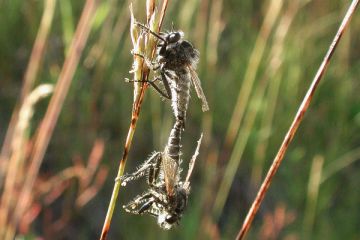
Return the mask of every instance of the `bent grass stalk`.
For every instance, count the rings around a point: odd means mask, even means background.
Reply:
[[[92,24],[92,20],[99,1],[97,0],[86,0],[79,23],[70,48],[69,53],[65,61],[54,90],[54,92],[49,104],[45,115],[41,124],[38,129],[36,138],[34,142],[34,148],[29,159],[30,164],[19,198],[14,214],[13,222],[12,226],[17,226],[17,225],[28,205],[30,200],[32,190],[41,164],[54,129],[74,75],[75,71],[77,67],[84,47],[88,38]],[[12,239],[16,229],[11,229],[7,239]]]
[[[20,106],[22,105],[24,100],[29,94],[31,92],[42,62],[48,40],[49,33],[51,29],[56,4],[56,0],[46,0],[44,4],[44,9],[39,28],[31,53],[29,60],[23,79],[24,84],[22,86],[20,99],[15,107],[8,127],[0,154],[0,166],[1,172],[7,172],[5,171],[7,164],[7,159],[10,159],[11,151],[11,143],[14,136],[14,128],[17,123]],[[3,179],[0,178],[0,185]]]
[[[19,181],[19,173],[24,165],[26,144],[27,142],[27,132],[29,128],[30,123],[34,113],[35,104],[41,99],[46,97],[53,92],[53,86],[49,84],[42,84],[33,90],[24,100],[22,105],[19,110],[18,119],[16,126],[14,128],[14,136],[17,137],[12,138],[11,149],[12,153],[8,163],[5,180],[3,188],[3,192],[1,197],[0,216],[0,222],[2,227],[0,234],[1,238],[7,239],[4,234],[9,229],[15,229],[15,226],[8,225],[8,219],[11,218],[12,213],[12,203],[16,202],[16,181]]]
[[[8,174],[13,170],[8,166],[16,165],[15,163],[23,153],[23,148],[19,148],[15,149],[13,146],[15,142],[24,142],[26,137],[24,134],[18,135],[16,133],[17,126],[21,120],[19,116],[21,110],[24,106],[24,101],[28,98],[33,86],[41,65],[52,24],[56,4],[56,0],[46,0],[44,4],[44,8],[38,32],[37,33],[30,57],[23,79],[24,84],[22,86],[20,98],[13,111],[9,125],[7,129],[5,137],[0,154],[0,171],[6,180],[0,177],[0,185],[5,184],[4,188],[6,189],[7,194],[3,194],[2,200],[0,206],[0,226],[4,226],[0,230],[0,239],[5,234],[9,209],[5,199],[7,198],[11,200],[13,187],[12,183],[8,183],[15,177]]]
[[[254,48],[251,54],[246,72],[244,78],[235,106],[226,134],[224,146],[227,147],[231,146],[235,139],[238,132],[239,127],[243,119],[246,107],[250,98],[250,97],[259,67],[262,59],[265,52],[266,44],[267,43],[274,26],[283,6],[283,1],[271,0],[267,12],[256,40]]]
[[[222,211],[229,193],[231,185],[234,179],[237,170],[240,163],[241,157],[244,151],[259,109],[250,109],[248,114],[244,116],[246,106],[250,100],[250,95],[253,90],[257,92],[253,101],[257,101],[257,99],[262,99],[264,94],[265,88],[268,84],[264,84],[257,89],[254,90],[254,83],[258,69],[266,47],[267,40],[272,32],[275,31],[274,27],[282,6],[282,1],[272,1],[264,19],[263,24],[259,33],[249,61],[249,65],[245,74],[244,81],[240,90],[235,108],[229,124],[224,143],[225,148],[229,147],[235,141],[231,155],[224,172],[224,176],[221,181],[215,199],[212,213],[216,222],[218,220]],[[244,122],[244,127],[239,131],[240,122]]]
[[[327,67],[334,52],[345,30],[348,25],[353,14],[357,6],[358,6],[359,0],[353,0],[327,52],[306,94],[284,139],[262,184],[252,205],[236,238],[236,239],[240,240],[244,238],[249,229],[254,218],[261,204],[270,185],[271,181],[278,169],[289,146],[309,106],[316,89],[323,76],[326,71]]]
[[[131,120],[126,140],[122,157],[120,161],[116,179],[118,179],[123,175],[128,155],[131,145],[141,107],[148,84],[143,82],[134,82],[134,100]],[[155,49],[155,39],[149,35],[143,39],[143,35],[138,36],[137,25],[133,24],[135,20],[130,5],[131,17],[131,35],[134,48],[146,53],[148,56],[153,54]],[[168,4],[168,0],[163,0],[162,7],[160,14],[158,15],[155,9],[155,0],[147,0],[146,7],[147,21],[151,28],[157,32],[160,30]],[[112,218],[121,184],[121,182],[116,180],[114,184],[114,187],[101,233],[100,240],[105,240],[109,231]],[[132,71],[135,79],[147,80],[149,75],[149,69],[143,64],[143,60],[139,56],[134,56],[134,65]]]

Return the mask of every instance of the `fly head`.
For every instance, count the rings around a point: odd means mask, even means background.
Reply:
[[[171,229],[173,225],[178,224],[186,207],[188,198],[188,194],[186,190],[184,188],[180,187],[177,191],[174,197],[169,199],[168,206],[164,206],[164,208],[162,212],[158,215],[158,223],[161,228],[166,229]]]

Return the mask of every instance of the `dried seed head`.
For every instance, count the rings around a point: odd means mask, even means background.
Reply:
[[[143,59],[140,57],[135,55],[134,58],[134,60],[131,72],[134,74],[134,78],[132,79],[138,80],[142,79],[142,73]],[[136,52],[144,52],[145,45],[144,44],[144,34],[140,34],[134,47],[133,51]],[[140,93],[141,87],[142,87],[142,83],[140,82],[134,82],[134,101],[135,101]]]
[[[134,46],[136,45],[139,35],[140,31],[139,27],[135,24],[136,20],[133,14],[132,4],[131,3],[129,7],[130,11],[130,19],[131,17],[130,26],[130,33],[132,42]]]
[[[155,0],[147,0],[146,3],[146,12],[147,20],[149,20],[153,14],[155,7]]]
[[[147,34],[148,37],[146,39],[146,52],[145,52],[147,57],[151,58],[153,52],[156,44],[157,39],[151,34]],[[155,8],[152,15],[151,16],[149,22],[149,29],[154,32],[157,33],[158,33],[159,25],[159,18],[157,8]]]

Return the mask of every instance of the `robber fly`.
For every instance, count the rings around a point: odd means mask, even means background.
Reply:
[[[137,22],[136,24],[153,35],[159,40],[156,52],[156,58],[154,62],[151,61],[142,54],[134,52],[134,54],[143,57],[148,67],[155,71],[159,71],[160,75],[153,80],[148,81],[160,94],[166,98],[171,99],[172,103],[172,107],[177,121],[181,121],[183,129],[185,126],[186,113],[190,96],[190,85],[192,81],[195,88],[197,95],[202,101],[202,110],[205,111],[210,110],[205,96],[201,87],[201,83],[195,70],[199,60],[199,51],[194,48],[190,42],[183,39],[184,33],[180,31],[173,31],[166,33],[157,34],[144,25]],[[166,92],[160,89],[155,83],[157,80],[161,80],[164,86]]]
[[[170,156],[168,151],[171,146],[167,145],[164,152],[155,152],[148,160],[144,162],[138,170],[131,174],[126,174],[119,179],[124,187],[128,182],[139,178],[146,175],[149,189],[142,194],[136,197],[126,205],[122,206],[126,211],[135,214],[142,214],[147,213],[157,218],[157,222],[160,227],[167,230],[172,228],[176,224],[178,224],[187,205],[189,193],[190,193],[190,182],[189,180],[199,151],[202,135],[200,136],[194,155],[190,161],[187,175],[185,181],[181,181],[180,178],[181,169],[177,161],[176,161]]]

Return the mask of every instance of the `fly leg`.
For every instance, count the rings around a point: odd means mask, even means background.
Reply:
[[[171,92],[167,80],[164,81],[163,76],[161,77],[156,77],[155,79],[151,80],[131,80],[127,78],[125,78],[125,82],[144,82],[148,83],[153,87],[154,87],[156,91],[162,95],[164,97],[168,99],[171,99]],[[165,93],[160,87],[155,84],[156,81],[160,80],[164,83],[164,84],[166,91]],[[165,84],[165,81],[166,81],[167,84]]]
[[[166,201],[164,196],[162,196],[166,193],[158,192],[160,190],[156,188],[155,189],[151,189],[148,191],[137,197],[127,204],[122,207],[128,212],[135,214],[142,214],[146,212],[154,216],[158,216],[158,213],[161,207],[165,207],[163,206],[166,205]],[[156,206],[153,205],[155,202]]]
[[[158,62],[154,61],[152,61],[142,53],[138,52],[136,52],[133,50],[130,52],[135,56],[137,56],[143,58],[148,68],[152,70],[153,71],[157,71],[161,66]]]
[[[148,173],[148,177],[147,181],[150,187],[156,186],[155,185],[157,179],[158,179],[161,167],[162,159],[162,153],[157,151],[155,161],[151,167],[149,168]]]
[[[155,72],[160,69],[160,76],[162,77],[157,77],[153,80],[132,80],[126,79],[127,82],[146,82],[153,86],[157,92],[158,92],[164,97],[168,99],[172,99],[172,96],[168,80],[166,76],[167,75],[163,69],[161,68],[161,64],[152,61],[143,54],[138,52],[132,51],[131,53],[136,56],[143,58],[148,68]],[[158,79],[162,81],[165,88],[165,92],[158,87],[155,83]]]
[[[122,186],[124,186],[129,182],[137,179],[144,176],[148,173],[149,177],[148,183],[150,184],[150,174],[151,176],[151,183],[153,183],[155,179],[153,179],[159,175],[159,174],[161,162],[161,153],[159,152],[155,152],[152,156],[141,165],[135,172],[130,174],[126,174],[120,177],[115,179],[115,181],[120,181]]]
[[[126,211],[135,214],[141,214],[148,210],[151,207],[155,200],[150,192],[145,192],[144,194],[137,197],[126,205],[123,205],[123,207],[125,210]]]

